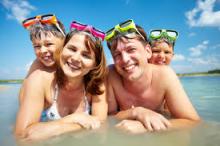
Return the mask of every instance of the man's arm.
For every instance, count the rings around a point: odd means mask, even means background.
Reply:
[[[167,103],[168,108],[171,113],[171,116],[175,119],[170,120],[173,128],[183,127],[185,126],[192,125],[200,121],[200,118],[196,111],[185,92],[179,80],[174,71],[170,68],[164,68],[165,70],[165,85],[167,86],[165,95],[165,99]]]

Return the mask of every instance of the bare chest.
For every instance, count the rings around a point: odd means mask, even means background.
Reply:
[[[116,96],[117,101],[121,110],[125,110],[131,108],[132,106],[137,107],[139,106],[147,108],[153,110],[158,110],[162,104],[164,100],[164,96],[163,92],[156,92],[158,91],[151,88],[147,89],[140,93],[139,92],[133,93],[130,92],[125,90],[124,88],[119,88],[115,90]]]

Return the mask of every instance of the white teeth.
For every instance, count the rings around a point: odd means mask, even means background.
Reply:
[[[127,71],[131,71],[135,66],[136,65],[132,65],[124,67],[124,70]]]
[[[79,66],[74,65],[74,64],[67,62],[68,66],[73,70],[78,70],[82,68]]]
[[[50,56],[45,56],[44,55],[43,60],[47,61],[51,61],[52,60]]]
[[[160,65],[164,65],[165,63],[165,61],[158,61],[157,63]]]

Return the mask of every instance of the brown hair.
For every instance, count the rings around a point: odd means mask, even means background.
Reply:
[[[99,95],[103,93],[105,91],[102,91],[100,86],[103,83],[106,76],[107,71],[106,64],[106,59],[104,53],[104,51],[101,40],[96,39],[95,42],[89,35],[85,35],[85,40],[84,42],[86,47],[90,50],[94,51],[95,57],[95,68],[92,70],[87,74],[84,77],[85,90],[92,95]],[[62,47],[62,49],[58,49],[55,54],[55,59],[58,65],[56,75],[56,80],[58,83],[58,85],[62,87],[65,83],[65,76],[63,71],[60,66],[60,56],[63,49]],[[80,33],[80,31],[71,31],[71,32],[67,34],[64,43],[64,47],[74,35]]]
[[[34,38],[37,39],[41,39],[41,34],[44,34],[46,36],[51,34],[56,37],[59,38],[63,39],[65,36],[64,37],[61,31],[60,33],[60,31],[55,24],[43,24],[39,22],[40,23],[37,23],[31,26],[29,30],[30,30],[30,38],[31,42]],[[65,29],[63,24],[59,21],[58,20],[58,24],[59,26],[62,30],[65,35]]]
[[[162,38],[157,40],[152,40],[149,42],[151,46],[151,48],[155,46],[156,44],[164,42],[166,43],[171,47],[172,47],[173,52],[174,50],[174,43],[169,42],[166,38]]]

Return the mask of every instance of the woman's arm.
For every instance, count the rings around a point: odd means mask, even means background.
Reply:
[[[171,113],[171,116],[175,119],[170,120],[172,124],[172,127],[175,128],[182,127],[195,124],[196,122],[197,124],[199,120],[200,122],[200,118],[195,109],[190,101],[181,84],[178,78],[172,69],[168,68],[166,70],[165,68],[166,78],[164,82],[166,83],[168,88],[166,90],[165,99],[167,103],[168,108]]]
[[[73,123],[74,116],[72,115],[66,117],[56,121],[46,122],[40,122],[41,114],[44,108],[45,100],[46,90],[50,90],[50,88],[46,88],[51,84],[53,79],[52,75],[53,74],[44,76],[45,74],[40,71],[34,71],[30,76],[26,82],[23,89],[23,95],[24,97],[22,102],[21,102],[17,116],[15,130],[15,134],[17,137],[31,139],[43,139],[54,136],[64,133],[76,130],[81,129],[81,126]]]
[[[107,120],[105,119],[107,118],[108,106],[107,99],[106,88],[105,84],[102,84],[101,89],[103,92],[104,90],[104,93],[100,95],[92,96],[92,116],[98,117],[97,118],[101,121]]]

